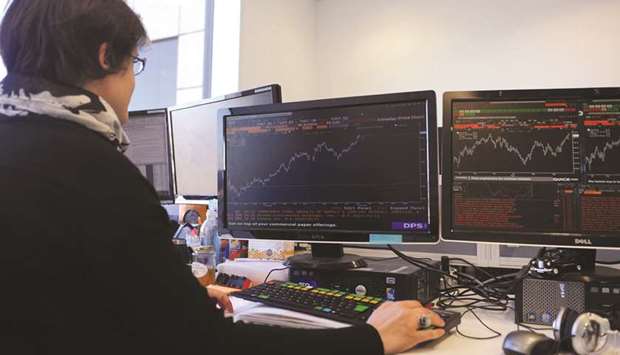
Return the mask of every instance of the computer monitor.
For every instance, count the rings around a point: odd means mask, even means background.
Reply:
[[[611,248],[620,248],[620,88],[593,88],[585,89],[523,90],[456,92],[445,92],[444,103],[442,239],[454,241],[472,241],[545,246]]]
[[[207,99],[187,105],[169,108],[168,123],[174,192],[177,197],[183,201],[202,202],[217,197],[218,156],[223,154],[222,129],[222,123],[218,121],[218,110],[223,108],[269,104],[281,102],[281,92],[279,84],[267,86],[235,93],[220,97]]]
[[[380,244],[433,243],[438,241],[438,199],[436,97],[434,91],[424,91],[280,104],[224,110],[220,114],[224,120],[225,150],[225,173],[219,207],[222,233],[268,239],[303,241],[313,243],[337,243],[331,248],[326,245],[312,245],[314,257],[342,256],[342,243],[375,243]]]
[[[152,109],[154,110],[135,111],[129,112],[129,119],[124,128],[131,142],[125,154],[138,168],[156,190],[161,202],[165,204],[174,202],[170,169],[167,134],[166,121],[167,114],[166,109]]]

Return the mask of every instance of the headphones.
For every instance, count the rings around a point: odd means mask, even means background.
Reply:
[[[587,354],[600,351],[604,348],[607,342],[607,336],[611,334],[611,326],[609,320],[596,314],[587,312],[581,314],[571,309],[562,307],[559,312],[557,317],[553,324],[553,331],[555,340],[559,343],[561,350],[572,351],[578,354]]]
[[[611,329],[610,323],[608,319],[593,313],[579,313],[571,309],[562,307],[559,312],[553,324],[554,340],[543,335],[526,331],[513,331],[506,336],[503,346],[504,353],[510,355],[543,355],[566,353],[583,355],[588,354],[618,354],[620,350],[620,333]]]

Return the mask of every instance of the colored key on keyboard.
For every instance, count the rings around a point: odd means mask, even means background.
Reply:
[[[274,281],[269,283],[263,284],[239,292],[233,293],[235,297],[262,303],[268,305],[323,317],[350,324],[364,324],[372,313],[384,300],[373,297],[363,297],[337,290],[304,286],[295,283]]]
[[[337,290],[305,286],[289,282],[273,281],[268,283],[260,285],[234,293],[234,296],[251,301],[260,302],[270,306],[287,309],[299,312],[318,316],[354,325],[364,324],[373,312],[384,300],[380,298],[361,296]],[[446,310],[432,309],[444,320],[446,332],[460,324],[460,313]]]

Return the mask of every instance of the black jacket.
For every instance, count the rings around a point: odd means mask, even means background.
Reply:
[[[126,157],[117,151],[116,146],[102,136],[77,124],[36,115],[18,119],[0,115],[0,354],[274,354],[383,354],[383,348],[377,332],[372,326],[355,327],[338,330],[308,331],[234,324],[227,320],[174,252],[170,239],[168,218],[152,187]]]

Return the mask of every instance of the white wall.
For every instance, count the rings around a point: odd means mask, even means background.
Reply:
[[[611,86],[620,86],[620,0],[583,1],[579,0],[435,0],[317,0],[317,50],[318,95],[323,98],[378,93],[432,89],[438,93],[439,118],[443,92],[453,90]],[[506,265],[509,258],[500,259],[498,245],[479,245],[477,264],[482,265]],[[512,261],[512,266],[524,263],[521,259]]]
[[[440,116],[442,92],[454,90],[611,86],[620,86],[620,1],[616,0],[466,0],[242,0],[240,86],[244,88],[274,82],[282,83],[284,100],[299,100],[404,91],[434,89],[438,95]],[[479,245],[477,263],[499,265],[498,245]]]
[[[620,1],[612,0],[585,1],[579,0],[522,0],[518,1],[496,0],[445,0],[439,1],[417,0],[319,0],[317,11],[317,40],[319,91],[320,96],[327,97],[414,90],[435,89],[440,97],[443,91],[454,90],[610,86],[620,86]]]
[[[241,15],[239,80],[240,89],[246,89],[276,82],[282,86],[284,101],[301,100],[317,96],[318,83],[316,61],[319,54],[316,49],[316,0],[242,0]]]
[[[581,0],[471,0],[467,1],[455,0],[430,1],[426,0],[242,0],[239,85],[243,89],[274,82],[282,83],[284,100],[296,100],[427,89],[436,89],[440,102],[443,91],[455,90],[607,86],[620,86],[620,21],[616,20],[620,12],[620,0],[585,1]]]

